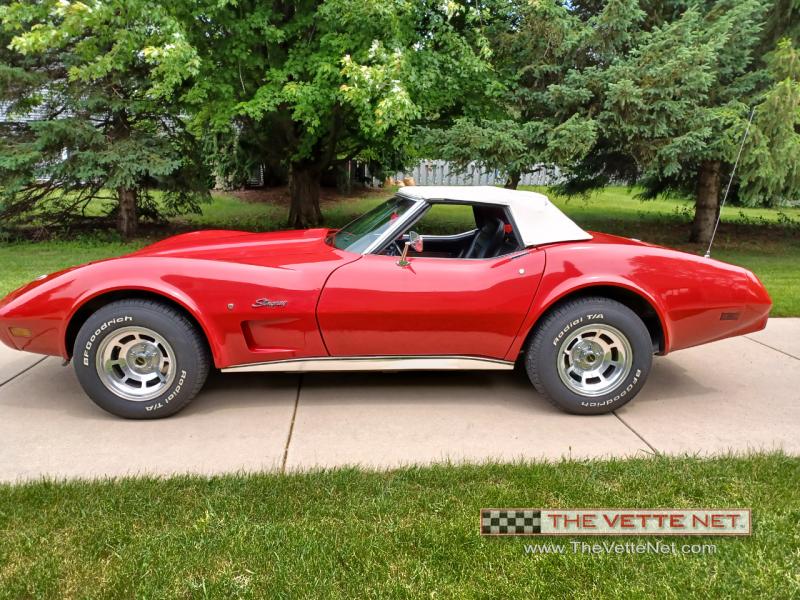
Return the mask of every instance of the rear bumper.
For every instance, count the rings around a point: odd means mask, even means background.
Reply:
[[[691,305],[675,309],[670,312],[672,343],[670,351],[682,349],[759,331],[766,327],[772,306],[772,302],[766,289],[754,274],[742,268],[742,277],[739,281],[733,280],[724,294],[719,294],[714,301],[703,306]]]

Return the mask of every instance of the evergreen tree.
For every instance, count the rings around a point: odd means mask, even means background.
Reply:
[[[603,100],[596,114],[602,140],[587,157],[571,183],[574,190],[602,184],[620,178],[643,183],[649,197],[669,190],[696,196],[690,241],[709,242],[718,213],[723,182],[730,174],[749,116],[749,107],[756,106],[756,116],[745,147],[738,175],[738,199],[747,204],[776,204],[800,193],[797,176],[798,155],[798,100],[797,55],[791,40],[782,38],[797,22],[790,18],[782,25],[769,15],[779,5],[763,0],[718,0],[684,9],[681,2],[661,3],[662,15],[650,14],[651,29],[642,33],[629,53],[613,61],[597,76],[602,88],[596,98]],[[763,56],[758,53],[780,40],[778,49]]]
[[[583,86],[582,71],[593,69],[606,57],[598,49],[608,53],[623,52],[630,42],[629,29],[635,29],[640,16],[633,0],[614,0],[597,13],[581,13],[559,0],[544,0],[533,3],[518,1],[495,3],[487,32],[492,51],[493,77],[485,86],[485,94],[465,107],[465,115],[443,124],[424,129],[425,151],[431,155],[451,161],[462,169],[474,160],[486,171],[499,171],[507,175],[506,187],[515,188],[523,174],[531,172],[540,164],[555,165],[566,171],[577,164],[596,144],[598,130],[592,112],[584,105],[593,94]]]
[[[118,230],[126,238],[136,233],[139,210],[180,212],[193,209],[208,193],[208,177],[193,138],[187,134],[184,122],[184,107],[172,91],[196,70],[196,62],[181,33],[160,3],[143,0],[117,0],[110,2],[71,2],[64,0],[44,0],[40,2],[12,2],[0,8],[4,41],[0,66],[0,98],[7,112],[0,147],[0,214],[4,220],[33,215],[54,221],[95,199],[106,198],[111,191]],[[148,192],[156,187],[165,191],[164,202],[157,206]]]
[[[491,42],[496,79],[480,102],[467,107],[466,115],[453,120],[447,129],[434,129],[427,137],[429,153],[463,165],[475,159],[487,169],[508,172],[508,187],[515,187],[520,175],[540,163],[559,165],[569,178],[563,189],[573,194],[619,181],[644,184],[646,197],[669,191],[695,196],[696,208],[690,239],[708,242],[718,213],[723,180],[729,175],[748,120],[750,106],[757,106],[755,119],[743,154],[736,189],[740,202],[774,204],[800,195],[798,180],[798,85],[797,62],[798,6],[797,0],[713,0],[698,4],[675,1],[625,0],[542,0],[535,3],[513,0],[494,12],[496,19],[487,34]]]

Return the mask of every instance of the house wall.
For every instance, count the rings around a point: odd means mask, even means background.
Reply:
[[[487,172],[483,170],[474,163],[470,163],[465,171],[457,171],[448,161],[438,160],[423,160],[411,170],[406,172],[399,172],[394,175],[395,179],[400,180],[408,176],[413,177],[417,185],[503,185],[507,179],[505,173],[494,171]],[[558,168],[550,168],[540,164],[534,172],[525,174],[521,177],[520,185],[553,185],[563,182],[563,177]]]

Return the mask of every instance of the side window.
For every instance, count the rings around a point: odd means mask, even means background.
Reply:
[[[507,207],[497,206],[474,206],[474,212],[478,230],[477,241],[480,245],[482,238],[484,244],[493,244],[488,251],[487,257],[494,256],[500,256],[518,251],[524,248],[519,239],[518,233],[514,231],[513,222]],[[498,226],[502,227],[502,234],[496,234]],[[492,241],[486,236],[495,235]]]
[[[453,235],[475,230],[477,227],[473,210],[470,205],[440,203],[432,205],[418,221],[410,228],[423,236],[432,236]]]
[[[401,252],[411,230],[423,236],[423,247],[421,253],[409,248],[409,255],[437,258],[486,259],[504,255],[522,249],[512,226],[512,222],[505,207],[496,205],[470,205],[443,202],[435,203],[394,242],[385,247],[382,254],[397,255]]]

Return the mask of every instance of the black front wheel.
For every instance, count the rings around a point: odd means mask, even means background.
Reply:
[[[203,336],[183,314],[169,306],[155,301],[133,299],[110,303],[92,314],[82,326],[76,338],[73,354],[73,364],[78,379],[86,393],[98,406],[115,415],[133,419],[151,419],[169,416],[184,408],[202,388],[210,367],[209,353]]]
[[[567,302],[548,313],[537,326],[526,353],[525,366],[529,377],[536,389],[556,405],[570,413],[590,415],[606,413],[621,407],[639,393],[650,371],[653,352],[652,342],[646,326],[636,313],[617,301],[601,297],[588,297]]]

